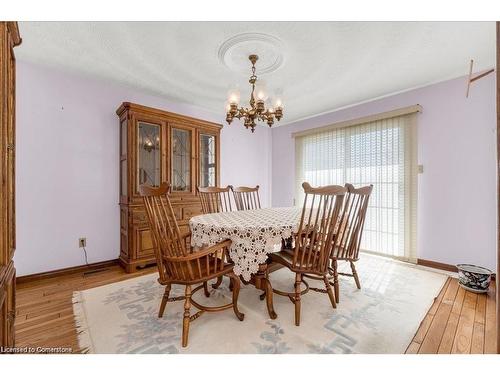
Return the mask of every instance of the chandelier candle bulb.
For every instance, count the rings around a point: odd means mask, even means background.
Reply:
[[[249,127],[253,133],[255,131],[256,121],[266,122],[271,127],[274,123],[274,119],[280,121],[283,115],[283,110],[281,100],[278,100],[274,110],[273,108],[266,109],[266,104],[267,96],[264,83],[260,83],[256,89],[257,78],[255,65],[258,59],[258,55],[250,55],[249,59],[252,64],[252,74],[249,79],[249,83],[251,84],[251,91],[249,103],[250,107],[249,108],[241,107],[238,108],[239,100],[239,92],[231,91],[229,94],[229,108],[226,109],[226,123],[231,124],[234,118],[243,119],[244,125],[248,130]]]
[[[281,109],[283,108],[283,104],[281,99],[280,98],[276,98],[275,100],[274,107],[277,108]]]
[[[256,98],[259,100],[265,101],[268,99],[266,83],[262,81],[257,81],[255,85]]]
[[[238,90],[236,89],[231,89],[228,94],[228,102],[231,104],[238,104],[240,100],[240,94]]]
[[[265,108],[264,103],[264,101],[259,99],[256,104],[257,110],[258,113],[262,113],[263,112]]]
[[[280,119],[281,119],[283,115],[282,109],[283,108],[279,107],[275,109],[275,113],[274,114],[277,120],[280,121]]]
[[[238,104],[236,103],[230,103],[230,107],[229,112],[231,115],[232,116],[236,115],[238,111]]]

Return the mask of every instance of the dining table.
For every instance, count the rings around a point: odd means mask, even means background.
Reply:
[[[204,214],[192,217],[189,222],[191,233],[191,245],[198,247],[211,246],[228,239],[232,241],[229,250],[229,255],[234,264],[233,272],[242,279],[245,284],[251,284],[264,292],[269,315],[273,320],[277,317],[273,305],[273,293],[271,284],[267,280],[267,274],[275,269],[268,261],[268,255],[273,252],[281,251],[283,241],[287,241],[298,228],[300,221],[302,209],[297,207],[280,207]]]

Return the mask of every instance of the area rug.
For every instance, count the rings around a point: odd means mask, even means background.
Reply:
[[[358,291],[352,278],[340,277],[340,301],[336,310],[332,309],[327,294],[310,292],[302,297],[301,326],[294,326],[294,307],[288,298],[275,295],[274,302],[278,318],[272,321],[267,314],[265,303],[259,299],[260,292],[250,285],[242,286],[239,301],[239,310],[245,314],[244,322],[239,322],[231,310],[215,313],[206,313],[191,323],[188,348],[181,348],[183,301],[168,303],[163,319],[156,317],[164,289],[157,282],[156,273],[75,293],[73,297],[75,321],[79,331],[79,345],[90,353],[315,353],[403,353],[411,341],[425,315],[444,284],[448,276],[412,265],[380,257],[364,254],[357,267],[361,280],[362,289]],[[203,292],[195,294],[195,298],[203,304],[226,304],[231,295],[226,280],[218,290],[212,290],[209,298],[204,297]],[[270,275],[273,287],[290,291],[293,287],[294,275],[284,268]],[[175,285],[172,289],[171,296],[183,295],[184,287]],[[311,280],[311,287],[316,283]]]

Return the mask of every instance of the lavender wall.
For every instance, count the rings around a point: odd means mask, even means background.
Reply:
[[[119,249],[118,180],[118,127],[115,110],[122,101],[130,101],[222,123],[220,116],[192,106],[169,102],[165,99],[141,93],[134,89],[18,61],[17,72],[17,148],[16,152],[17,248],[15,259],[19,274],[24,275],[83,264],[83,256],[77,241],[80,236],[87,237],[90,262],[117,258]],[[418,257],[446,263],[470,262],[494,268],[495,264],[496,228],[495,83],[493,75],[474,83],[470,98],[465,100],[465,79],[453,80],[338,111],[270,130],[260,126],[253,135],[237,124],[223,127],[221,143],[221,184],[261,184],[264,205],[270,204],[272,187],[272,206],[284,206],[292,204],[294,184],[294,143],[290,133],[419,103],[423,106],[423,113],[419,115],[419,163],[424,165],[424,173],[419,176],[419,218]]]
[[[495,81],[494,74],[474,83],[469,99],[465,98],[466,80],[462,78],[433,85],[312,118],[272,130],[272,205],[277,206],[292,205],[294,190],[294,141],[290,133],[412,105],[421,104],[424,112],[418,115],[418,160],[424,167],[424,173],[419,175],[418,218],[418,258],[453,264],[467,262],[495,269],[496,239],[496,139]]]
[[[223,122],[219,114],[214,114],[192,106],[169,102],[162,98],[142,93],[135,89],[22,62],[17,63],[17,147],[16,152],[17,248],[15,260],[19,276],[84,264],[83,252],[78,247],[78,237],[86,236],[89,262],[116,259],[119,254],[118,166],[119,128],[115,111],[121,102],[130,101],[216,122]],[[263,204],[268,206],[270,199],[271,131],[265,127],[259,127],[253,135],[236,124],[224,127],[221,134],[221,184],[260,185]]]

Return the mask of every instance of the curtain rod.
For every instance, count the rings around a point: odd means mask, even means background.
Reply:
[[[422,112],[422,106],[418,104],[410,106],[401,108],[394,110],[371,115],[355,119],[348,120],[328,125],[302,131],[292,133],[291,136],[292,138],[315,134],[326,131],[341,128],[353,126],[371,122],[378,121],[400,116],[408,115],[414,113],[418,113]]]

